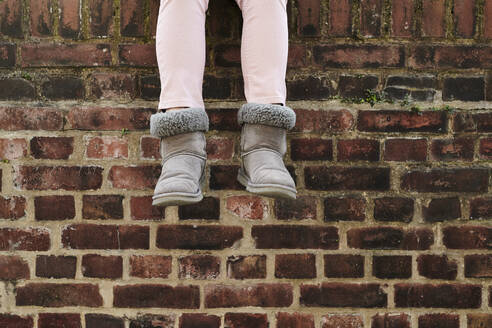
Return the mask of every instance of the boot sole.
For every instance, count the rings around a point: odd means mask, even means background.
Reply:
[[[204,198],[201,192],[199,194],[193,195],[179,194],[173,193],[157,195],[157,197],[153,196],[152,205],[157,206],[167,206],[180,205],[191,204],[199,202]]]
[[[250,180],[239,170],[237,177],[237,179],[242,185],[246,187],[246,190],[253,193],[271,197],[278,198],[285,198],[296,199],[296,191],[294,191],[290,188],[281,185],[271,184],[252,184]]]

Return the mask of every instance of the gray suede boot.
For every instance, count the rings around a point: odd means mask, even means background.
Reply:
[[[294,127],[296,118],[295,113],[292,109],[286,106],[271,104],[245,103],[238,112],[238,122],[242,126],[240,151],[241,149],[241,166],[238,173],[237,179],[250,192],[272,197],[291,198],[296,199],[296,187],[293,179],[284,164],[283,159],[287,148],[286,143],[286,134],[288,130]]]
[[[150,131],[153,136],[161,137],[160,147],[162,170],[154,191],[152,205],[164,206],[189,204],[201,201],[203,197],[201,188],[204,180],[206,159],[206,140],[204,132],[208,131],[209,125],[208,116],[203,108],[192,107],[153,114],[150,119]]]

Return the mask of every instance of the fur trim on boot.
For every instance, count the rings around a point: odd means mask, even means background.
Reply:
[[[166,137],[189,132],[201,131],[204,132],[208,131],[209,127],[209,120],[207,114],[203,108],[195,107],[187,108],[156,113],[150,116],[150,134],[156,137]]]
[[[295,112],[289,107],[281,105],[271,104],[251,103],[247,103],[242,105],[238,112],[238,122],[241,126],[244,123],[268,125],[283,128],[289,130],[295,126],[296,118]]]

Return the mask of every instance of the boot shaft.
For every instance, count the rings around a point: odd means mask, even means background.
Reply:
[[[287,147],[286,144],[286,129],[278,127],[259,124],[252,124],[246,123],[242,125],[241,140],[241,152],[246,153],[252,150],[262,148],[266,148],[274,150],[278,152],[283,156],[286,152]]]

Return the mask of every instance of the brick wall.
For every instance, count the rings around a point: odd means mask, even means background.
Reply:
[[[492,201],[490,181],[492,146],[492,0],[288,0],[290,38],[287,104],[297,112],[297,124],[288,136],[288,152],[284,159],[298,186],[299,198],[293,202],[249,195],[235,179],[238,167],[239,132],[235,113],[244,99],[240,60],[241,12],[232,0],[210,0],[207,24],[207,59],[203,92],[212,129],[207,133],[208,167],[204,201],[194,206],[151,207],[152,192],[160,172],[159,142],[149,134],[149,116],[155,112],[160,89],[154,47],[159,0],[0,0],[0,327],[17,328],[192,328],[335,328],[492,328]]]

